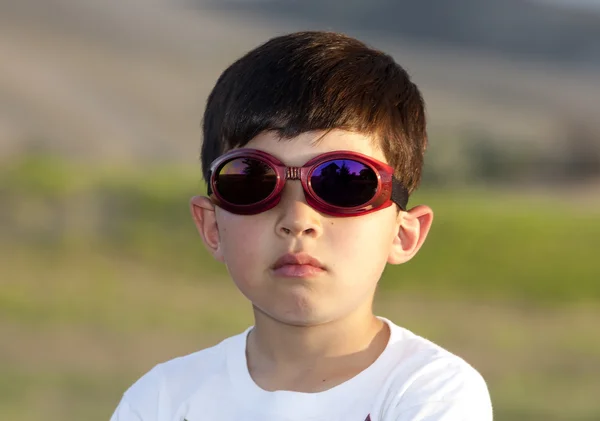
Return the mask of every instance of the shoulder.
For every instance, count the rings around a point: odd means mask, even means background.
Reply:
[[[226,339],[217,345],[185,356],[179,357],[157,365],[136,381],[124,394],[121,402],[117,411],[121,408],[126,408],[128,412],[135,414],[139,419],[148,420],[155,420],[160,418],[156,410],[160,408],[159,412],[173,413],[209,379],[226,373],[228,345],[240,335],[237,335]]]
[[[463,359],[436,344],[405,329],[392,324],[394,342],[389,344],[393,362],[386,386],[386,398],[381,407],[383,411],[394,415],[390,420],[398,420],[429,419],[433,421],[451,419],[487,421],[492,419],[492,408],[487,384],[479,372]],[[435,417],[436,413],[443,417]]]
[[[140,378],[125,392],[125,396],[131,401],[139,401],[144,399],[150,393],[167,392],[171,395],[181,394],[194,389],[195,384],[201,381],[204,376],[199,376],[198,374],[205,375],[222,370],[226,362],[225,351],[227,340],[226,340],[214,346],[158,364]]]

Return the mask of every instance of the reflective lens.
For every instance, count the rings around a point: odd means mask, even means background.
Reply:
[[[257,203],[267,198],[275,189],[277,182],[277,175],[274,169],[267,163],[258,159],[245,157],[243,158],[237,158],[227,162],[219,168],[215,178],[217,191],[223,199],[233,204],[240,205],[249,205]]]
[[[313,191],[324,201],[332,205],[342,207],[353,207],[362,205],[370,201],[374,196],[377,190],[378,184],[378,180],[377,175],[372,168],[365,164],[351,159],[337,159],[322,163],[313,171],[310,180]]]

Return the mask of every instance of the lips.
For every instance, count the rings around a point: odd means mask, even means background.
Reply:
[[[325,272],[325,267],[319,260],[306,253],[293,254],[289,253],[282,256],[276,261],[272,267],[273,273],[278,276],[289,277],[313,277]]]

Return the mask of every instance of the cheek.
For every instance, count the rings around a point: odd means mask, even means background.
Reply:
[[[376,273],[382,271],[386,263],[395,233],[395,214],[391,216],[375,213],[352,219],[335,221],[332,227],[331,246],[335,253],[337,266],[342,270],[346,268],[357,273],[366,274]]]
[[[266,259],[263,251],[268,244],[268,239],[265,235],[268,231],[264,223],[260,218],[244,217],[229,214],[218,219],[221,244],[225,263],[229,272],[236,279],[251,271],[255,268],[260,270]]]

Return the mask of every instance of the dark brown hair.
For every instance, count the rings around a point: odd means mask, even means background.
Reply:
[[[388,162],[395,170],[395,175],[411,193],[419,184],[427,140],[424,104],[420,91],[403,68],[388,55],[372,48],[353,38],[337,33],[312,31],[295,33],[274,38],[243,56],[224,71],[209,96],[204,114],[201,159],[204,178],[208,180],[210,163],[226,151],[243,146],[262,131],[274,131],[284,138],[291,138],[308,131],[342,129],[373,136],[380,145]]]

